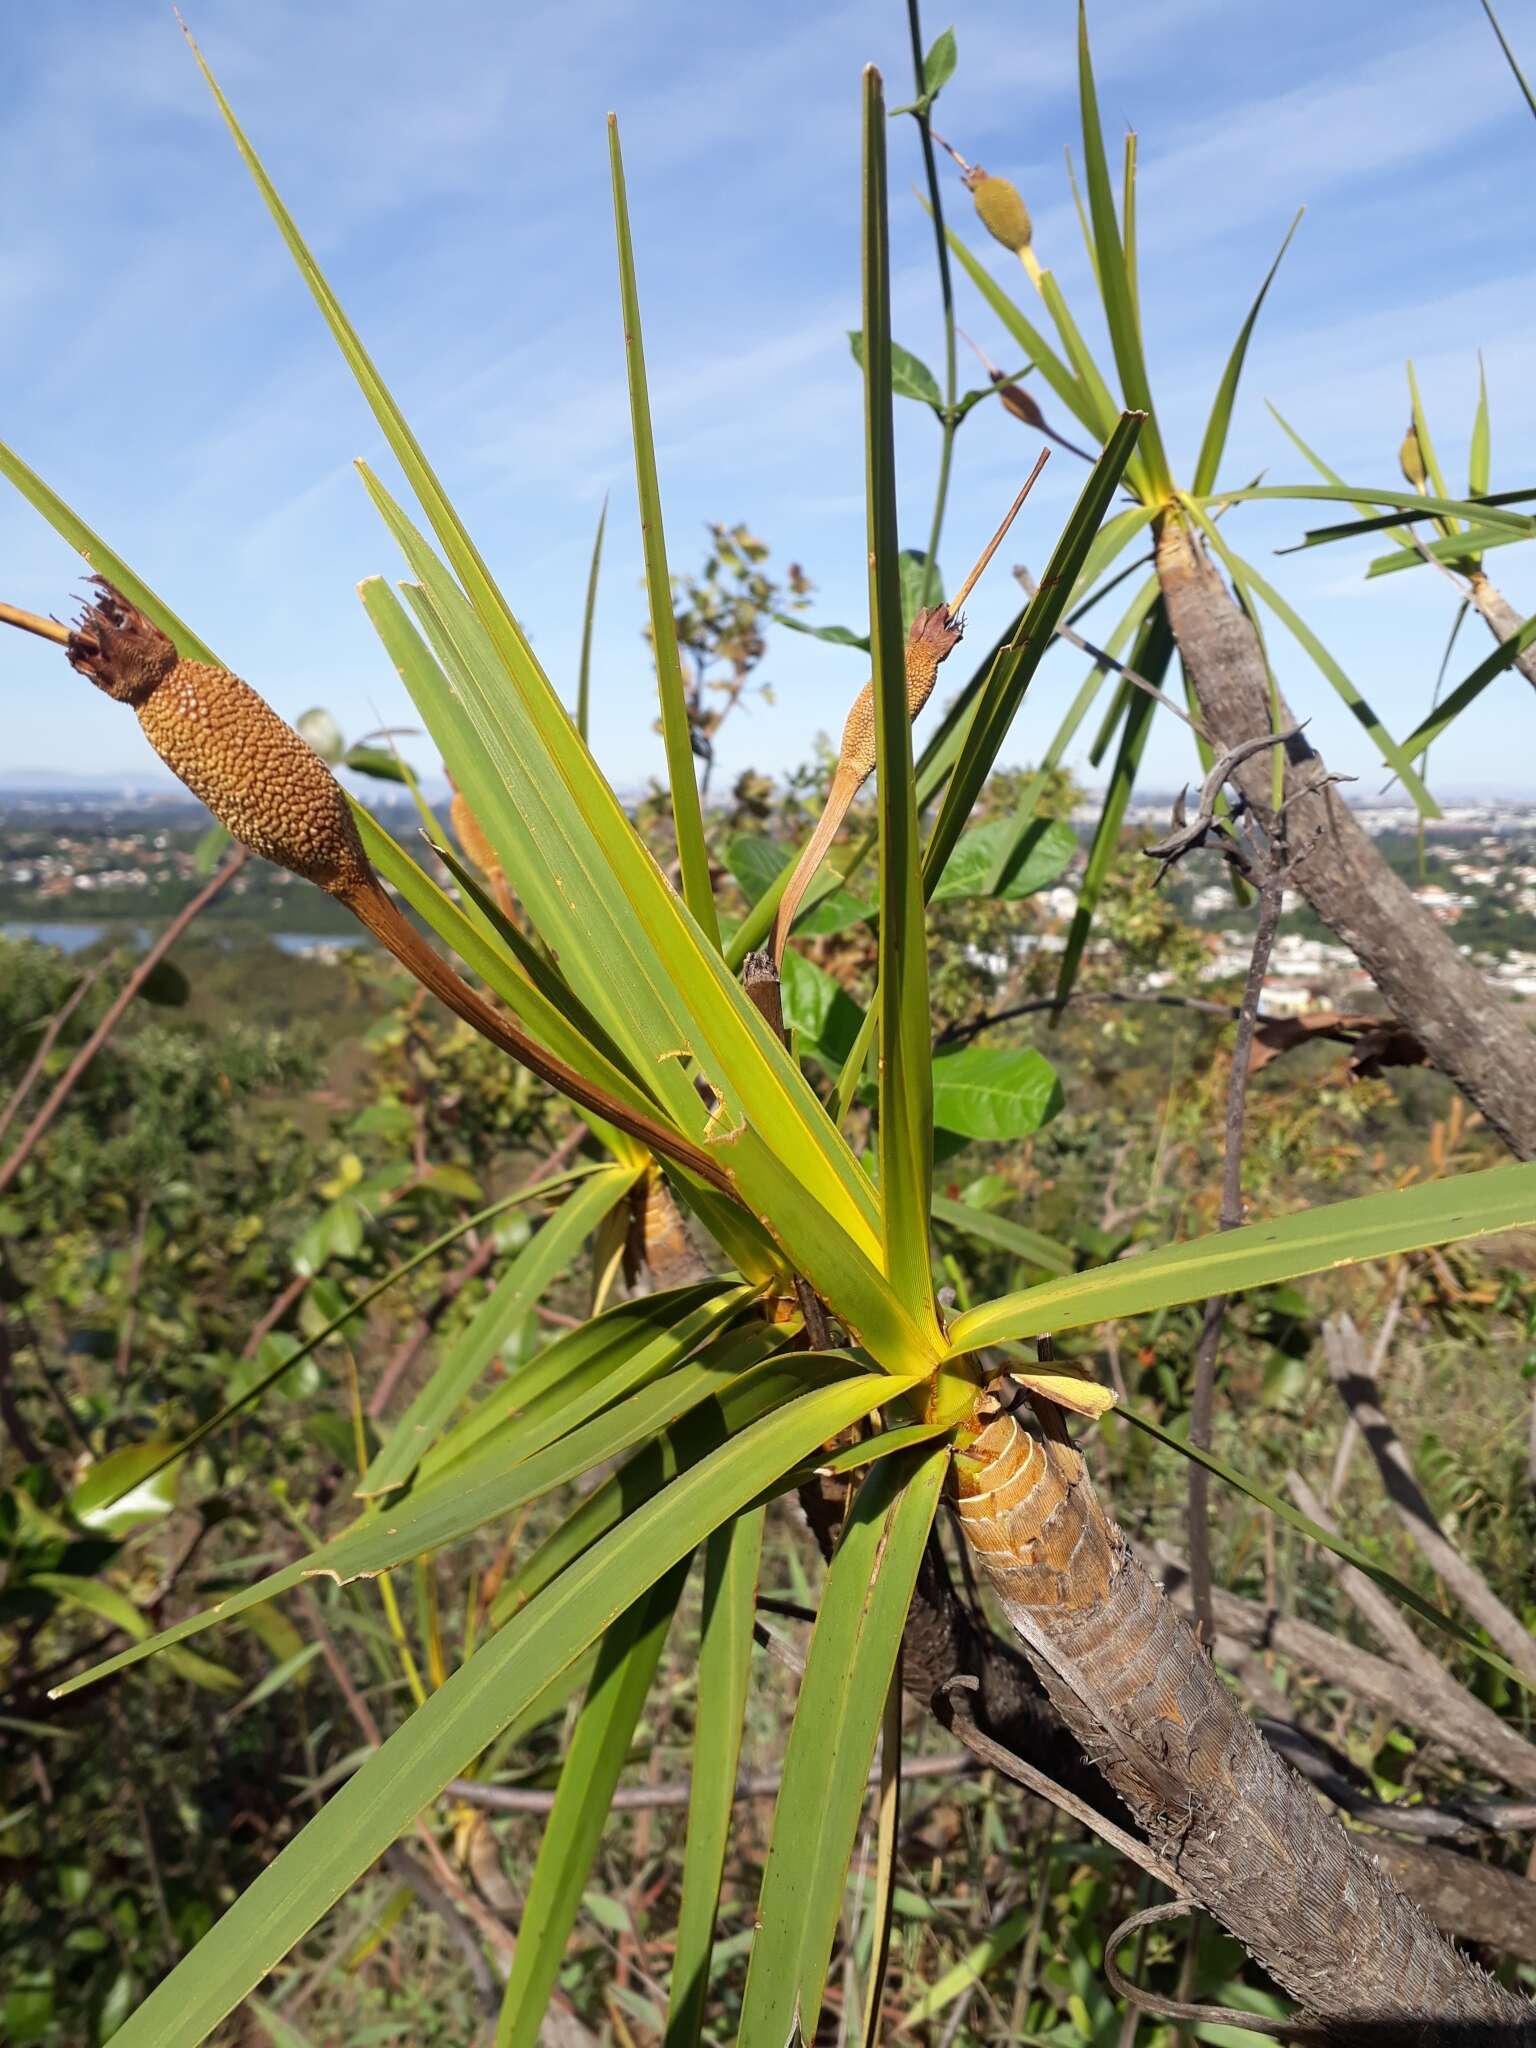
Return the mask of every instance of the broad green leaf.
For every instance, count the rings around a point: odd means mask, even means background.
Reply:
[[[58,1687],[58,1698],[290,1590],[312,1576],[330,1576],[340,1583],[376,1575],[443,1547],[663,1432],[692,1410],[744,1390],[749,1420],[762,1413],[759,1396],[783,1404],[803,1384],[856,1370],[842,1355],[807,1365],[808,1354],[797,1354],[790,1376],[768,1373],[754,1379],[763,1356],[782,1342],[786,1332],[763,1323],[756,1330],[735,1334],[697,1359],[647,1385],[528,1458],[516,1460],[495,1440],[436,1477],[423,1480],[385,1515],[369,1513],[311,1553]]]
[[[976,800],[991,771],[1038,665],[1054,639],[1054,633],[1135,443],[1141,421],[1126,414],[1110,436],[1054,548],[1036,596],[1025,609],[1019,631],[975,699],[940,811],[924,850],[923,871],[925,888],[931,890],[943,873]]]
[[[376,1752],[254,1882],[205,1939],[155,1988],[115,2038],[119,2048],[195,2048],[234,2007],[515,1715],[667,1571],[784,1470],[892,1394],[891,1376],[877,1372],[806,1396],[754,1426],[688,1471],[596,1545],[480,1649]]]
[[[1017,1140],[1038,1130],[1061,1110],[1064,1098],[1056,1074],[1048,1061],[1032,1048],[973,1045],[936,1057],[933,1064],[934,1119],[941,1127],[974,1140],[991,1141]]]
[[[409,785],[414,779],[411,772],[399,757],[382,749],[354,746],[346,754],[341,765],[350,772],[364,774],[374,779]]]
[[[1204,494],[1214,488],[1230,425],[1232,412],[1251,336],[1265,299],[1302,217],[1303,209],[1298,209],[1270,268],[1240,329],[1217,390],[1195,467],[1191,488],[1195,494]]]
[[[534,2048],[615,1789],[687,1575],[686,1558],[649,1589],[604,1633],[588,1693],[564,1758],[554,1804],[546,1820],[518,1928],[518,1937],[495,2037],[495,2048]]]
[[[839,982],[793,948],[788,948],[781,963],[783,1016],[786,1027],[799,1034],[798,1043],[802,1056],[808,1054],[834,1074],[839,1073],[859,1035],[865,1014]]]
[[[944,592],[942,576],[937,564],[930,565],[922,550],[902,549],[898,558],[899,583],[901,599],[901,615],[903,634],[907,634],[918,611],[941,602]]]
[[[1386,1257],[1536,1224],[1536,1162],[1460,1175],[1338,1203],[1151,1251],[1001,1298],[961,1316],[949,1329],[953,1349],[963,1352],[1001,1341],[1080,1327]]]
[[[634,451],[653,656],[656,664],[673,813],[684,900],[706,939],[718,949],[719,937],[691,738],[691,728],[678,648],[671,579],[668,566],[644,356],[638,293],[617,117],[608,115],[608,134]]]
[[[949,1459],[947,1443],[881,1460],[868,1475],[851,1508],[825,1582],[788,1744],[758,1911],[738,2037],[741,2048],[783,2048],[797,2019],[804,2038],[813,2041],[871,1758],[917,1572]]]
[[[1092,67],[1084,0],[1080,0],[1078,32],[1079,89],[1084,151],[1084,169],[1098,261],[1100,292],[1127,409],[1146,414],[1137,451],[1156,497],[1165,498],[1172,492],[1172,482],[1154,411],[1134,299],[1112,193]]]
[[[1512,666],[1523,652],[1536,643],[1536,612],[1510,638],[1504,641],[1488,656],[1426,716],[1403,743],[1403,752],[1411,758],[1419,758],[1467,706],[1475,700],[1489,684]]]
[[[1031,816],[1019,830],[1017,816],[1004,816],[964,831],[929,900],[936,903],[981,896],[1006,901],[1022,900],[1059,880],[1077,852],[1077,835],[1066,820],[1044,820]]]
[[[870,907],[842,886],[837,869],[825,863],[806,889],[802,907],[793,929],[804,937],[836,932],[870,915]],[[750,903],[756,906],[777,883],[787,879],[794,860],[790,848],[779,841],[740,835],[730,841],[725,854],[726,863]]]
[[[624,1198],[639,1177],[636,1169],[622,1167],[589,1176],[536,1232],[512,1262],[427,1382],[394,1425],[356,1490],[361,1496],[379,1496],[403,1485],[519,1323],[530,1312],[551,1282],[574,1265],[580,1248],[604,1216]]]
[[[787,614],[774,613],[772,617],[775,623],[797,632],[832,644],[848,646],[869,652],[869,636],[840,625],[815,625]]]
[[[937,412],[942,410],[942,394],[933,374],[919,358],[892,341],[890,347],[892,394],[929,404]],[[856,363],[863,369],[863,335],[855,329],[848,334],[851,352]]]
[[[70,1495],[70,1512],[84,1527],[99,1534],[120,1537],[164,1517],[175,1509],[178,1475],[171,1466],[179,1447],[170,1440],[159,1438],[121,1447],[92,1462]]]
[[[1072,990],[1100,896],[1119,843],[1119,836],[1157,704],[1143,691],[1132,689],[1128,695],[1124,728],[1096,826],[1058,974],[1055,994],[1058,1005],[1065,1003]],[[1175,648],[1164,603],[1160,595],[1139,631],[1129,666],[1153,685],[1160,689]]]
[[[862,250],[867,534],[879,819],[879,1151],[884,1264],[890,1283],[919,1327],[937,1329],[932,1294],[927,1205],[932,1163],[932,1116],[926,932],[919,866],[918,830],[897,540],[884,106],[879,75],[871,66],[864,73]]]
[[[342,729],[330,711],[323,707],[314,707],[299,716],[295,721],[295,729],[316,754],[333,768],[341,764],[347,746]]]
[[[578,673],[576,716],[577,730],[584,743],[590,743],[590,692],[591,660],[598,582],[608,506],[608,500],[605,494],[595,534],[583,613],[581,648]]]
[[[931,101],[937,97],[954,73],[957,61],[957,46],[954,28],[950,26],[937,37],[924,58],[922,70],[923,95]]]
[[[932,1197],[932,1212],[935,1220],[1010,1253],[1049,1272],[1063,1274],[1073,1271],[1076,1261],[1070,1248],[995,1213],[945,1196]]]
[[[705,1547],[703,1606],[698,1661],[698,1690],[690,1762],[690,1796],[664,2048],[696,2048],[707,2004],[718,1899],[730,1831],[751,1668],[755,1605],[766,1510],[757,1507],[711,1533]]]

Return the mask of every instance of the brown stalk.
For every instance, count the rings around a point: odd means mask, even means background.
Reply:
[[[1293,848],[1292,883],[1368,971],[1394,1013],[1416,1035],[1430,1058],[1482,1112],[1510,1149],[1523,1158],[1536,1157],[1536,1033],[1459,950],[1391,869],[1333,787],[1327,787],[1324,763],[1303,735],[1295,732],[1285,743],[1285,789]],[[1163,515],[1155,560],[1171,628],[1213,741],[1228,750],[1271,729],[1270,682],[1254,629],[1179,515]],[[1238,770],[1238,784],[1266,829],[1272,815],[1270,761],[1253,757]],[[1294,723],[1282,702],[1278,712],[1283,725]]]
[[[593,1084],[499,1013],[438,956],[385,892],[363,848],[345,793],[321,758],[243,680],[212,664],[184,660],[166,635],[99,576],[96,595],[72,633],[13,607],[0,607],[0,620],[63,642],[71,664],[116,701],[130,703],[157,754],[243,846],[311,881],[341,902],[414,977],[480,1034],[562,1093],[733,1196],[732,1178],[703,1148]]]
[[[1521,629],[1525,622],[1481,570],[1471,571],[1468,581],[1467,595],[1499,643],[1508,640]],[[1532,686],[1536,686],[1536,647],[1528,647],[1516,656],[1513,664]]]

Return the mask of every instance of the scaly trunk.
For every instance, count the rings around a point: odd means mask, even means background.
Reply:
[[[1476,570],[1469,577],[1468,598],[1480,613],[1496,640],[1503,642],[1513,637],[1525,622],[1499,591],[1488,580],[1481,570]],[[1515,658],[1514,666],[1532,685],[1536,687],[1536,647],[1528,647]]]
[[[1331,2023],[1336,2039],[1401,2043],[1475,2039],[1487,2045],[1536,2041],[1536,2014],[1458,1951],[1393,1885],[1338,1820],[1264,1742],[1189,1627],[1181,1621],[1100,1506],[1078,1451],[1044,1427],[1007,1413],[988,1425],[959,1469],[959,1512],[964,1533],[1058,1708],[1159,1851],[1194,1895],[1309,2012]]]
[[[1285,795],[1293,880],[1319,916],[1356,955],[1397,1017],[1416,1035],[1431,1061],[1466,1094],[1508,1146],[1521,1158],[1536,1158],[1536,1035],[1509,1003],[1494,990],[1393,872],[1332,786],[1302,796],[1327,773],[1321,757],[1300,734],[1285,747]],[[1204,721],[1217,745],[1225,750],[1271,729],[1268,678],[1254,629],[1183,522],[1170,513],[1163,520],[1157,548],[1157,569],[1175,638]],[[1237,767],[1236,780],[1263,825],[1271,819],[1271,755],[1265,751]]]

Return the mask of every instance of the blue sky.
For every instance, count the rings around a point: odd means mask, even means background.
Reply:
[[[905,14],[897,0],[762,6],[482,0],[189,0],[191,27],[562,690],[573,689],[588,549],[603,492],[613,492],[594,664],[596,751],[626,790],[661,764],[643,619],[603,118],[621,114],[672,567],[699,562],[709,519],[744,520],[819,584],[815,616],[860,624],[865,609],[860,390],[844,336],[858,316],[858,70],[880,62],[894,102],[910,96]],[[0,113],[0,432],[288,717],[323,702],[351,734],[410,713],[354,595],[362,575],[400,570],[350,465],[383,458],[381,439],[231,146],[163,0],[78,0],[9,13]],[[1444,462],[1462,480],[1481,347],[1491,388],[1494,487],[1527,483],[1536,407],[1530,339],[1536,279],[1536,136],[1474,0],[1096,0],[1091,17],[1106,131],[1139,131],[1144,324],[1164,436],[1187,475],[1230,341],[1298,203],[1309,209],[1256,333],[1222,480],[1300,481],[1303,470],[1263,406],[1268,397],[1347,475],[1392,484],[1406,415],[1403,357],[1414,356]],[[1097,338],[1060,152],[1076,133],[1073,0],[952,0],[961,61],[935,119],[967,156],[1015,179],[1036,215],[1038,249]],[[1272,558],[1310,518],[1287,506],[1232,515],[1232,534],[1305,615],[1400,735],[1426,707],[1453,609],[1449,588],[1426,572],[1364,584],[1364,548]],[[0,637],[3,766],[136,773],[154,765],[134,723],[35,641]],[[778,699],[726,728],[720,778],[806,759],[816,733],[838,731],[862,657],[779,632],[763,669]],[[1035,437],[987,407],[963,428],[942,564],[956,583],[1034,458]],[[1440,791],[1529,789],[1536,700],[1519,678],[1503,679],[1436,754]],[[931,239],[908,189],[920,168],[911,122],[891,127],[896,337],[937,366],[941,353]],[[24,503],[0,497],[0,597],[63,614],[80,567]],[[1381,781],[1351,719],[1276,631],[1280,676],[1335,765]],[[924,540],[938,435],[926,413],[900,406],[903,540]],[[1083,671],[1082,657],[1058,648],[1043,669],[1004,759],[1038,754]],[[1002,558],[1041,563],[1083,471],[1058,453]],[[1151,786],[1183,781],[1191,765],[1184,731],[1159,720],[1144,771]],[[1011,609],[1012,581],[995,570],[969,608],[972,643],[984,645]],[[1536,548],[1489,558],[1512,603],[1536,606]],[[1010,360],[1005,339],[962,278],[960,319],[997,361]],[[1504,0],[1505,29],[1536,62],[1536,4]],[[985,259],[1034,312],[1020,266],[989,242]],[[1465,673],[1490,645],[1481,625],[1464,631],[1452,674]],[[969,233],[969,200],[951,176],[945,200]]]

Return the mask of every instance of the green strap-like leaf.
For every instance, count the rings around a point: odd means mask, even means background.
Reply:
[[[1536,612],[1514,634],[1502,642],[1420,722],[1403,744],[1403,752],[1411,759],[1419,758],[1441,733],[1500,675],[1507,671],[1527,649],[1536,643]]]
[[[943,1444],[884,1459],[870,1471],[849,1513],[825,1583],[788,1745],[757,1917],[738,2037],[739,2048],[783,2048],[797,2019],[806,2041],[815,2038],[824,1984],[874,1745],[916,1576],[949,1457]]]
[[[1075,1259],[1070,1248],[991,1211],[975,1208],[963,1201],[935,1195],[932,1202],[933,1217],[936,1221],[992,1245],[1048,1272],[1065,1275],[1074,1269]]]
[[[770,1344],[757,1332],[730,1339],[610,1408],[535,1455],[519,1461],[495,1444],[436,1480],[422,1483],[386,1514],[370,1513],[309,1555],[59,1686],[59,1698],[298,1586],[308,1577],[329,1576],[343,1582],[387,1571],[457,1540],[653,1437],[693,1409],[729,1393],[752,1374]],[[851,1370],[845,1360],[813,1368],[797,1384]],[[770,1386],[779,1403],[792,1396],[796,1384],[774,1376]]]
[[[633,441],[653,655],[656,665],[675,830],[685,902],[706,938],[718,949],[719,937],[677,637],[672,587],[668,565],[644,356],[637,283],[617,117],[608,115],[608,134]]]
[[[880,1046],[878,1135],[885,1271],[915,1321],[936,1328],[928,1232],[928,1199],[932,1168],[931,1037],[924,902],[919,873],[918,830],[906,672],[897,526],[893,422],[884,102],[879,74],[871,67],[864,72],[862,250],[867,539],[879,814],[880,925],[878,994]]]
[[[1116,215],[1094,81],[1084,0],[1080,0],[1078,38],[1079,89],[1084,151],[1084,169],[1098,261],[1099,286],[1126,406],[1147,416],[1137,449],[1156,497],[1167,497],[1173,486],[1154,411],[1131,282]]]
[[[960,1316],[949,1330],[956,1351],[976,1349],[997,1342],[1090,1325],[1423,1248],[1536,1224],[1536,1162],[1462,1175],[1342,1202],[1166,1247],[1001,1298]]]
[[[599,573],[609,500],[605,494],[595,534],[583,611],[582,634],[578,676],[576,715],[577,729],[584,743],[590,744],[590,693],[591,657]]]
[[[1225,447],[1235,400],[1251,336],[1265,299],[1302,217],[1303,209],[1298,209],[1267,274],[1240,329],[1217,390],[1195,467],[1191,488],[1196,495],[1211,491],[1215,486],[1220,463]]]
[[[532,1236],[396,1423],[356,1489],[363,1497],[383,1495],[404,1484],[521,1320],[529,1314],[551,1282],[574,1264],[579,1248],[639,1178],[639,1170],[621,1167],[590,1177]]]
[[[943,873],[976,800],[990,773],[1031,681],[1052,640],[1134,446],[1142,421],[1129,413],[1120,420],[1093,469],[1053,551],[1036,596],[1025,609],[1020,630],[977,696],[938,817],[923,853],[924,888],[931,893]]]
[[[519,1924],[517,1942],[495,2037],[495,2048],[534,2048],[615,1789],[687,1576],[686,1558],[659,1580],[604,1633],[586,1700],[566,1753],[553,1806],[546,1821]]]
[[[1103,888],[1119,845],[1120,834],[1157,704],[1142,690],[1131,688],[1127,697],[1124,727],[1096,826],[1058,974],[1055,996],[1058,1006],[1065,1003],[1072,990]],[[1158,595],[1133,647],[1130,666],[1155,687],[1160,688],[1173,654],[1174,644],[1163,599]]]
[[[369,1759],[149,1996],[115,2037],[119,2048],[195,2048],[442,1790],[471,1763],[514,1715],[712,1530],[741,1509],[771,1479],[892,1394],[890,1377],[879,1373],[803,1396],[687,1471],[581,1559],[477,1652]]]
[[[756,1594],[766,1510],[756,1507],[713,1532],[706,1545],[696,1711],[690,1765],[690,1791],[681,1888],[664,2048],[696,2048],[708,2001],[717,1907],[734,1803],[751,1663]]]

